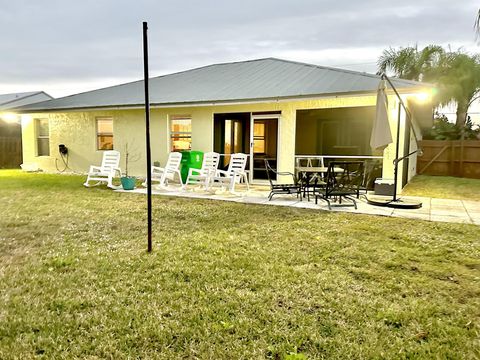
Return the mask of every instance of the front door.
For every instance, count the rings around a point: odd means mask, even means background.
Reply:
[[[278,115],[252,115],[252,124],[250,157],[254,160],[250,163],[251,180],[267,180],[267,175],[265,167],[265,159],[267,160],[272,168],[276,170],[277,168],[277,156],[278,134]]]

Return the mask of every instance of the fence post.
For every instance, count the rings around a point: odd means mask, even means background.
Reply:
[[[464,176],[464,143],[463,134],[462,137],[460,141],[460,154],[459,171],[459,176],[462,177]]]

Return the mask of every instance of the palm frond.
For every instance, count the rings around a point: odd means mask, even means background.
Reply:
[[[476,34],[476,40],[479,41],[480,41],[480,9],[479,9],[476,17],[474,25],[474,29]]]
[[[378,69],[378,73],[386,73],[388,69],[392,69],[394,61],[397,56],[397,53],[395,49],[391,48],[383,50],[383,51],[377,62]]]
[[[412,78],[412,74],[411,69],[416,61],[418,51],[416,46],[411,47],[401,48],[398,50],[391,48],[384,50],[382,54],[379,58],[377,63],[379,71],[385,73],[389,71],[393,72],[396,77],[408,79],[412,80],[416,80],[416,78]]]

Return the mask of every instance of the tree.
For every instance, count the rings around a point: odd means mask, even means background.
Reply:
[[[460,127],[464,126],[469,108],[473,101],[478,98],[480,87],[480,57],[476,55],[470,55],[460,51],[454,52],[446,52],[441,46],[429,45],[420,51],[416,47],[408,47],[397,50],[391,48],[384,50],[378,61],[379,73],[393,71],[395,76],[405,79],[430,82],[436,84],[439,90],[434,100],[438,104],[445,105],[453,102],[457,103],[456,120],[456,125]]]
[[[440,46],[434,45],[430,45],[419,51],[417,45],[404,48],[398,50],[391,48],[384,50],[377,63],[379,69],[379,73],[385,73],[388,71],[392,71],[397,77],[410,80],[421,81],[427,80],[432,69],[436,67],[445,50]]]
[[[444,105],[454,102],[457,104],[456,117],[456,126],[463,127],[467,119],[468,110],[474,100],[478,99],[480,88],[480,55],[470,55],[461,51],[445,53],[441,58],[437,67],[432,70],[429,75],[434,79],[439,89],[436,100],[439,104]]]

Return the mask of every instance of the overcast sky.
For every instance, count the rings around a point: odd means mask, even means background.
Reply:
[[[154,76],[210,64],[267,57],[276,57],[322,65],[336,66],[360,71],[375,72],[377,59],[384,48],[414,45],[440,44],[455,49],[462,47],[471,52],[480,52],[474,40],[473,23],[480,4],[479,0],[405,0],[396,2],[381,0],[290,0],[217,0],[188,1],[184,0],[0,0],[0,93],[43,90],[56,97],[139,79],[143,77],[142,50],[142,21],[149,21],[150,75]]]

